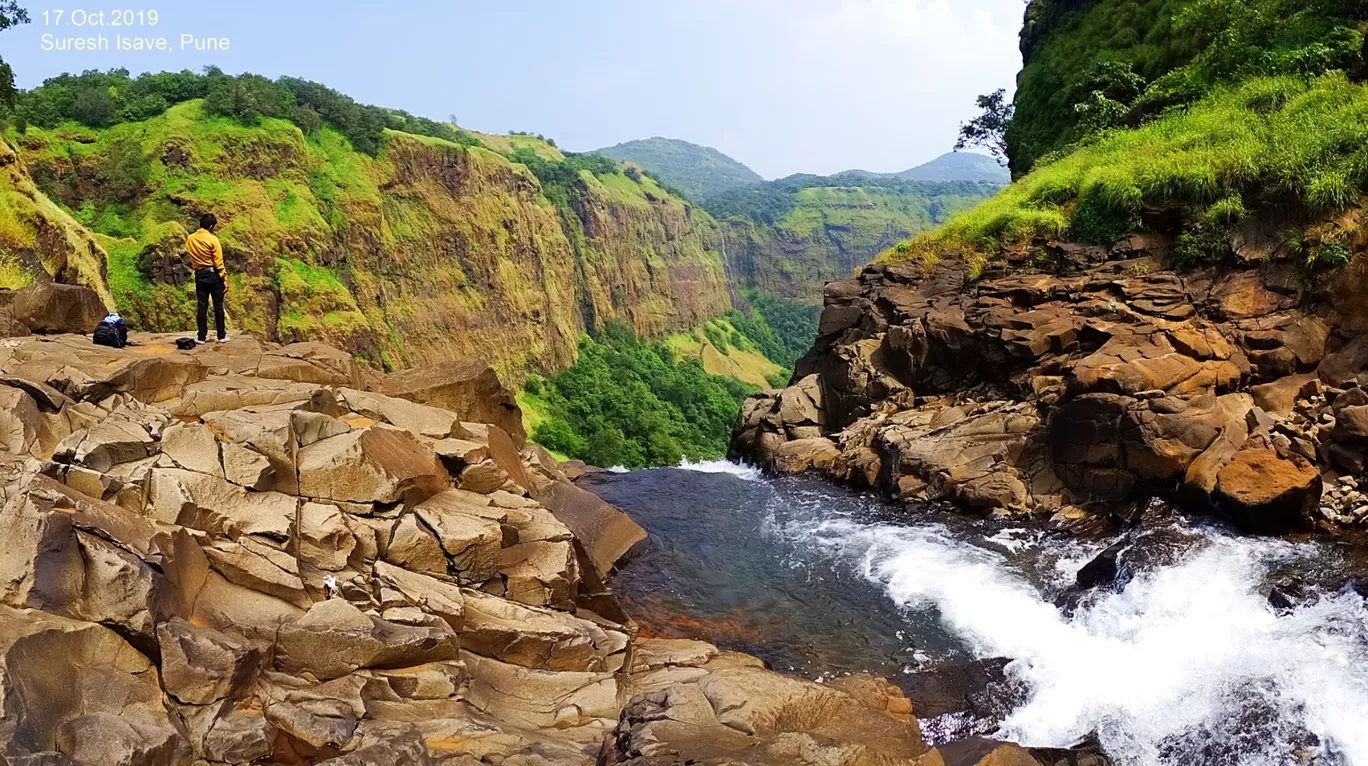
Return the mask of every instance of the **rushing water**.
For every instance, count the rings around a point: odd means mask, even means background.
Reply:
[[[1239,537],[1212,526],[1182,530],[1188,542],[1167,563],[1138,571],[1122,587],[1097,591],[1068,613],[1054,605],[1083,565],[1113,541],[1088,541],[927,510],[893,508],[813,479],[765,479],[747,468],[716,463],[593,477],[586,486],[631,513],[650,533],[649,544],[625,565],[614,586],[648,633],[701,638],[757,654],[779,668],[816,678],[865,670],[893,679],[949,661],[1010,657],[1007,674],[1025,688],[1023,699],[1002,721],[997,735],[1034,746],[1067,747],[1094,735],[1117,763],[1192,765],[1368,764],[1368,604],[1344,581],[1363,559],[1349,546],[1322,541],[1295,542]],[[1310,596],[1292,609],[1276,610],[1269,603],[1270,582],[1292,574],[1307,582]]]

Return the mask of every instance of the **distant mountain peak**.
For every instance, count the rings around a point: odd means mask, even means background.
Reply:
[[[764,178],[742,163],[713,148],[678,139],[657,137],[635,140],[596,150],[595,153],[620,161],[630,161],[648,171],[665,183],[678,188],[695,200],[735,188],[762,183]]]
[[[986,155],[970,152],[950,152],[922,165],[896,174],[897,177],[917,181],[986,181],[1006,184],[1011,181],[1010,172],[993,158]]]
[[[833,177],[872,178],[899,178],[911,181],[949,182],[958,181],[978,181],[1004,184],[1011,183],[1010,172],[992,157],[972,152],[950,152],[927,163],[908,170],[892,173],[881,173],[858,169],[849,170],[838,173]]]

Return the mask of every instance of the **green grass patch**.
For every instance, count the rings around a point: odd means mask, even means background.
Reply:
[[[1241,86],[1220,90],[1186,110],[1177,110],[1139,129],[1109,131],[1064,157],[1039,168],[940,229],[896,246],[882,257],[886,260],[933,257],[949,249],[989,254],[1001,248],[1067,236],[1106,246],[1143,226],[1142,217],[1156,211],[1177,211],[1186,228],[1215,223],[1230,224],[1258,208],[1302,206],[1315,216],[1336,213],[1354,202],[1368,185],[1368,89],[1338,74],[1307,81],[1292,77],[1255,79]]]

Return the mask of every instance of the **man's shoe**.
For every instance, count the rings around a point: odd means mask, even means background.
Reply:
[[[217,343],[222,344],[228,343],[230,340],[230,338],[226,336],[217,339]]]
[[[206,342],[206,340],[197,338],[195,341],[196,345],[204,345]]]

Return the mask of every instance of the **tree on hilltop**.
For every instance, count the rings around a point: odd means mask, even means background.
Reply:
[[[25,10],[17,5],[16,0],[0,0],[0,31],[29,22],[29,18]],[[0,58],[0,106],[9,106],[13,104],[17,92],[15,87],[12,69]]]

